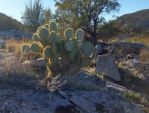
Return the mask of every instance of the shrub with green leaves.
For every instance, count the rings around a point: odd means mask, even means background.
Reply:
[[[71,28],[66,29],[64,33],[64,37],[59,33],[58,32],[58,27],[56,23],[56,22],[53,21],[49,23],[48,27],[42,26],[39,27],[37,31],[33,36],[33,43],[30,45],[22,45],[22,49],[21,49],[23,54],[28,54],[31,52],[38,54],[42,57],[44,58],[47,63],[47,69],[49,74],[51,75],[51,74],[55,75],[59,73],[74,73],[78,72],[80,68],[88,66],[90,66],[92,61],[92,57],[94,49],[93,45],[89,42],[84,40],[84,36],[85,34],[83,30],[82,29],[78,29],[76,32]]]

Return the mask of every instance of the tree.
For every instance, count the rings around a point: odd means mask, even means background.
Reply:
[[[107,40],[113,37],[122,32],[120,29],[120,25],[115,21],[111,20],[113,21],[106,22],[101,26],[99,32],[101,39],[106,41]]]
[[[103,14],[108,13],[108,14],[119,9],[120,5],[117,1],[118,0],[54,0],[56,1],[57,11],[59,13],[57,17],[60,17],[57,20],[58,22],[63,20],[64,21],[71,26],[75,26],[76,28],[81,27],[94,38],[93,39],[94,44],[96,44],[97,40],[98,31],[97,33],[98,28],[102,22],[103,20]]]
[[[22,17],[23,22],[31,31],[35,31],[42,23],[43,25],[43,17],[41,16],[43,9],[41,2],[41,0],[36,0],[33,2],[31,1],[33,0],[31,0],[29,4],[26,4],[26,7]]]
[[[50,22],[48,21],[52,19],[52,13],[50,9],[44,9],[43,12],[44,23],[47,24]]]

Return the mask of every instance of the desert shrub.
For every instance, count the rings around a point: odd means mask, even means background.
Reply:
[[[47,63],[48,75],[53,75],[61,73],[61,74],[67,72],[67,74],[70,73],[70,74],[78,72],[80,68],[90,66],[92,61],[92,57],[93,51],[94,50],[93,45],[89,42],[84,40],[84,36],[85,34],[83,30],[82,29],[78,29],[74,34],[74,30],[71,28],[69,28],[65,30],[64,35],[66,37],[62,37],[61,34],[57,32],[58,30],[57,24],[53,21],[48,25],[39,27],[37,31],[38,32],[33,35],[33,41],[34,41],[31,45],[27,44],[23,45],[22,48],[22,52],[26,55],[30,53],[34,53],[39,55],[44,58]]]
[[[149,63],[149,49],[145,49],[141,50],[141,51],[139,55],[140,60],[144,63]]]

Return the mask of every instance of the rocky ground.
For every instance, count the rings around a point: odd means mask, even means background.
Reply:
[[[144,113],[144,105],[140,103],[136,103],[129,100],[125,98],[124,94],[128,92],[128,90],[133,90],[141,93],[142,95],[149,96],[147,87],[149,82],[148,81],[149,74],[148,71],[148,64],[141,64],[135,56],[134,54],[127,53],[127,55],[121,56],[123,54],[115,54],[115,51],[112,53],[116,59],[118,67],[119,67],[120,73],[122,80],[121,82],[115,82],[115,81],[95,76],[95,73],[91,74],[81,70],[78,74],[70,76],[63,76],[52,80],[45,85],[44,83],[37,74],[31,73],[27,70],[21,70],[25,68],[21,68],[22,64],[14,64],[13,61],[16,63],[18,60],[12,54],[1,51],[0,54],[0,113],[135,113]],[[23,73],[27,73],[25,78]],[[8,69],[5,69],[6,63]],[[133,72],[135,72],[135,77],[133,76]],[[145,105],[146,109],[149,106]],[[108,48],[112,48],[109,45]],[[67,78],[67,81],[64,79]],[[138,71],[136,74],[136,70]],[[19,76],[17,75],[19,72]]]
[[[122,98],[118,92],[114,91],[114,89],[106,89],[98,91],[86,91],[80,90],[82,91],[72,90],[67,90],[63,91],[51,92],[44,90],[23,89],[10,86],[5,86],[0,88],[1,92],[0,93],[0,113],[121,113],[134,113],[132,112],[139,113],[144,113],[141,107],[132,103],[130,103]]]

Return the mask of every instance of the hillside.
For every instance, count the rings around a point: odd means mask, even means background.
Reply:
[[[149,9],[143,9],[145,10],[141,10],[133,13],[127,14],[124,15],[118,18],[117,20],[119,23],[121,27],[121,28],[125,28],[128,29],[128,27],[130,31],[130,29],[132,30],[136,30],[147,31],[148,33],[149,29]]]
[[[13,19],[10,17],[2,13],[0,13],[0,32],[5,31],[12,30],[16,29],[14,30],[22,30],[24,28],[22,23],[18,22],[17,20]]]

